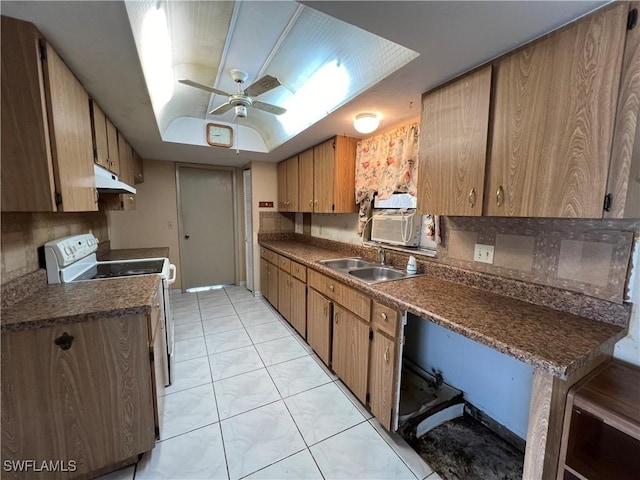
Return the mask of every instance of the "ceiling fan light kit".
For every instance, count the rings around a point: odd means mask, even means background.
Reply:
[[[359,133],[366,134],[374,132],[379,126],[380,120],[377,114],[369,112],[365,112],[356,115],[353,123],[354,127]]]

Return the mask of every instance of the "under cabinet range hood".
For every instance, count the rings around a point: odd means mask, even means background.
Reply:
[[[134,194],[136,193],[136,189],[120,181],[116,175],[101,167],[94,165],[96,185],[98,192],[105,193],[129,193]]]

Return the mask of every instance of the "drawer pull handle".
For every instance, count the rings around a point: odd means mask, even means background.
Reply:
[[[504,191],[504,190],[501,184],[497,190],[496,195],[496,202],[498,207],[501,207],[503,203]]]
[[[385,350],[384,357],[385,362],[388,363],[390,358],[390,353],[389,346],[387,346]]]
[[[297,274],[299,272],[299,268],[297,266],[295,270],[296,272]]]
[[[329,289],[332,291],[336,290],[334,289],[336,288],[332,285],[329,285]]]
[[[335,313],[335,319],[334,317],[335,321],[335,324],[338,324],[338,313]]]
[[[469,203],[471,207],[474,207],[475,205],[476,199],[476,195],[475,190],[473,187],[470,191],[469,196]]]
[[[383,312],[379,315],[381,316],[383,320],[387,320],[388,317],[386,313],[384,312]]]
[[[54,343],[59,346],[62,350],[67,350],[71,348],[74,337],[70,335],[66,332],[64,332],[61,336],[55,339]]]

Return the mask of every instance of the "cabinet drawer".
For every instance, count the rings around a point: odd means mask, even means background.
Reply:
[[[291,261],[289,258],[279,255],[278,256],[278,264],[279,268],[289,273],[291,272]]]
[[[261,257],[265,259],[275,265],[279,264],[278,263],[278,254],[270,250],[263,247],[261,249]]]
[[[379,328],[379,329],[393,337],[395,337],[400,316],[399,312],[391,308],[377,302],[373,301],[372,323]]]
[[[308,276],[308,285],[337,303],[351,311],[368,322],[370,317],[371,302],[370,298],[354,289],[349,287],[314,270],[309,269],[307,274]]]
[[[302,265],[298,263],[292,261],[291,264],[291,271],[290,273],[296,278],[306,283],[307,275],[307,268]]]

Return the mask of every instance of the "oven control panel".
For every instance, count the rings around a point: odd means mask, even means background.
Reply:
[[[49,263],[54,261],[56,268],[62,268],[86,257],[97,250],[98,244],[98,240],[92,233],[87,234],[83,234],[66,237],[46,243],[44,247],[45,253],[45,258],[47,265],[47,270],[49,270]]]

